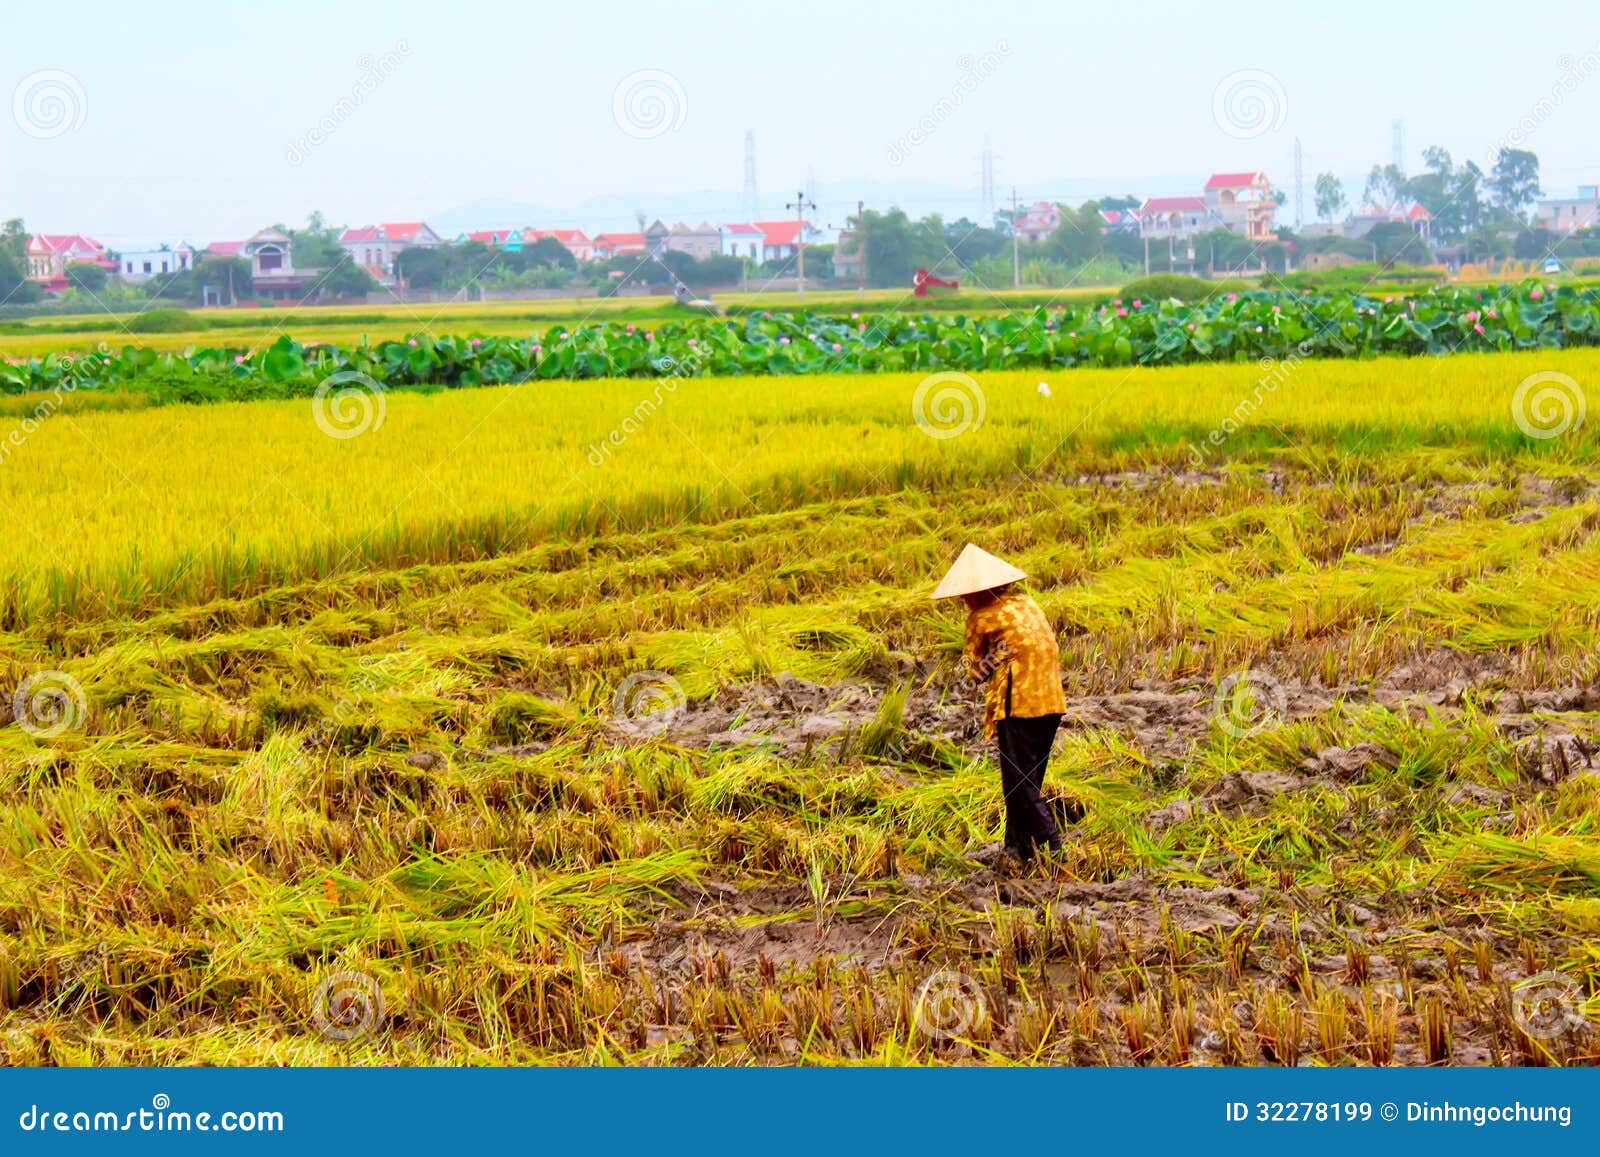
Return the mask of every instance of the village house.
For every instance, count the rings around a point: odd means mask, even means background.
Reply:
[[[697,260],[721,255],[721,230],[705,221],[692,229],[682,221],[678,221],[670,228],[663,246],[668,251],[685,253]]]
[[[294,266],[292,256],[292,240],[287,233],[274,227],[266,227],[243,242],[238,255],[249,261],[253,292],[258,296],[277,301],[301,298],[312,289],[322,269],[299,269]]]
[[[839,232],[833,255],[834,277],[845,280],[858,281],[862,279],[864,271],[864,258],[856,230],[846,229]]]
[[[643,235],[646,252],[653,256],[659,257],[666,249],[671,229],[658,219],[644,229]]]
[[[1344,236],[1357,239],[1365,236],[1378,224],[1396,222],[1408,224],[1420,239],[1426,241],[1430,239],[1432,217],[1428,210],[1418,202],[1413,201],[1408,204],[1397,203],[1386,205],[1369,204],[1359,208],[1343,223],[1342,230]]]
[[[49,290],[58,291],[68,287],[66,273],[68,266],[75,264],[96,264],[114,273],[117,265],[108,256],[104,246],[92,238],[81,235],[53,235],[37,234],[29,239],[26,255],[29,278]]]
[[[1204,200],[1208,215],[1221,227],[1254,241],[1269,240],[1275,236],[1275,217],[1277,203],[1271,183],[1263,171],[1212,174],[1204,188]]]
[[[174,246],[163,245],[155,249],[121,251],[116,255],[117,273],[125,281],[132,283],[141,283],[153,277],[186,271],[192,268],[196,258],[196,250],[185,242]]]
[[[524,231],[525,243],[530,245],[543,238],[552,238],[558,242],[580,263],[592,261],[595,257],[595,242],[581,229],[534,230],[531,227]]]
[[[463,232],[455,238],[453,244],[458,245],[474,242],[509,252],[519,252],[524,244],[525,231],[514,229],[500,229]]]
[[[1131,209],[1110,209],[1098,211],[1102,221],[1102,233],[1111,234],[1122,233],[1138,235],[1140,229],[1140,222],[1136,211]]]
[[[759,227],[750,223],[730,223],[722,226],[720,232],[721,244],[720,249],[721,255],[743,258],[759,264],[765,260],[765,235]]]
[[[647,244],[645,234],[636,232],[621,232],[617,233],[599,233],[593,239],[595,258],[602,260],[607,260],[615,256],[630,254],[645,254]]]
[[[786,261],[796,257],[801,242],[801,221],[791,220],[757,222],[753,223],[763,234],[764,261]],[[815,244],[820,238],[822,232],[808,222],[804,226],[804,244]]]
[[[1555,199],[1542,199],[1535,204],[1535,226],[1559,234],[1570,234],[1593,227],[1600,222],[1600,185],[1579,185],[1577,198]]]
[[[338,242],[351,255],[353,260],[380,284],[386,287],[394,287],[401,282],[396,270],[396,258],[407,248],[430,248],[441,244],[443,239],[423,221],[384,224],[344,230]]]
[[[1199,196],[1170,196],[1149,198],[1141,205],[1137,213],[1140,233],[1144,238],[1184,240],[1210,227],[1206,198]]]
[[[1053,235],[1061,226],[1060,207],[1047,201],[1039,201],[1020,211],[1014,225],[1016,234],[1025,241],[1035,242]]]

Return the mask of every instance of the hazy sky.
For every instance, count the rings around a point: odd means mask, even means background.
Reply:
[[[1483,164],[1513,129],[1541,156],[1547,193],[1600,180],[1600,6],[1578,2],[1261,5],[1003,3],[816,2],[798,5],[626,2],[544,5],[483,0],[365,3],[85,0],[8,5],[0,94],[0,212],[47,232],[85,231],[114,246],[159,239],[237,239],[272,221],[301,222],[314,207],[338,224],[407,219],[499,199],[567,210],[608,194],[651,210],[650,197],[717,215],[739,204],[745,130],[755,130],[763,208],[770,215],[810,177],[827,198],[944,196],[938,208],[978,215],[979,151],[990,136],[1000,188],[1077,200],[1089,192],[1173,193],[1213,169],[1260,168],[1289,189],[1295,136],[1304,143],[1306,182],[1324,168],[1351,178],[1391,155],[1391,120],[1402,117],[1408,169],[1430,143]],[[479,222],[625,227],[619,219]],[[1230,114],[1227,90],[1243,98]]]

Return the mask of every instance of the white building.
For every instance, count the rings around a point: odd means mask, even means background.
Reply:
[[[117,257],[117,272],[124,281],[136,283],[146,281],[152,277],[182,272],[191,269],[195,262],[197,251],[191,245],[181,243],[174,246],[163,245],[156,249],[121,251]]]
[[[1535,213],[1535,226],[1560,234],[1568,234],[1595,227],[1600,221],[1600,187],[1593,185],[1583,185],[1578,188],[1578,197],[1569,199],[1544,199],[1537,202]]]
[[[758,264],[766,261],[765,244],[766,236],[762,229],[752,223],[731,223],[721,226],[721,255],[748,259]]]

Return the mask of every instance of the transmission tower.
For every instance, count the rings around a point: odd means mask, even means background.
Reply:
[[[759,201],[757,189],[755,161],[755,144],[753,130],[747,130],[744,143],[743,215],[748,222],[759,216]]]

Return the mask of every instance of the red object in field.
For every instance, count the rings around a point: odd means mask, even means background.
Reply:
[[[959,290],[959,281],[952,279],[948,280],[934,276],[925,268],[918,268],[914,275],[913,292],[915,297],[927,297],[931,288],[947,288],[953,290]]]

